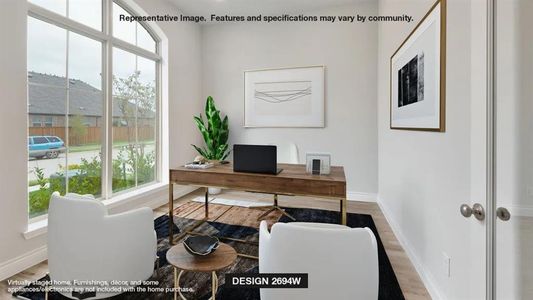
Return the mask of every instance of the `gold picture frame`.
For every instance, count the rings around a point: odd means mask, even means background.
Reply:
[[[446,30],[447,0],[438,0],[432,6],[426,14],[410,33],[393,54],[390,59],[390,107],[390,129],[422,131],[445,132],[446,120]],[[438,115],[438,120],[432,119],[420,126],[414,124],[417,118],[410,120],[407,118],[403,121],[407,124],[399,125],[394,119],[393,113],[401,114],[400,107],[415,104],[407,108],[414,112],[417,106],[422,106],[421,102],[410,100],[407,98],[413,98],[413,88],[418,97],[421,96],[427,102],[423,105],[427,105],[428,100],[424,98],[424,79],[422,79],[422,84],[418,83],[420,70],[416,70],[417,78],[417,86],[413,87],[408,78],[410,75],[404,75],[406,78],[405,82],[400,80],[398,75],[398,88],[395,100],[394,98],[394,92],[395,77],[393,73],[393,67],[395,60],[400,59],[396,56],[402,51],[407,51],[403,48],[409,43],[411,44],[419,38],[421,33],[417,31],[425,26],[430,26],[426,24],[436,17],[436,11],[438,7],[440,11],[440,24],[438,24],[438,32],[440,36],[438,47],[439,51],[438,64],[439,64],[438,79],[438,83],[433,84],[434,94],[438,95],[438,99],[433,99],[433,112],[438,111],[431,116],[435,119]],[[398,74],[409,73],[414,69],[412,63],[415,58],[420,60],[414,62],[419,69],[422,65],[422,74],[426,74],[424,60],[424,51],[419,59],[418,55],[398,70]],[[407,104],[400,105],[400,91],[402,97],[407,99]],[[426,123],[431,123],[436,126],[427,126]],[[407,85],[407,92],[402,89]],[[433,60],[437,61],[437,57]],[[438,86],[438,94],[436,90]],[[409,69],[403,70],[407,67]]]

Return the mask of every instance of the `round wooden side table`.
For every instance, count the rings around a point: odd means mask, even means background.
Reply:
[[[210,299],[215,300],[216,292],[218,288],[218,280],[216,272],[232,264],[237,259],[237,253],[234,248],[224,243],[220,243],[218,248],[211,254],[204,257],[202,256],[195,256],[189,253],[184,247],[183,243],[179,243],[168,250],[166,256],[167,260],[174,268],[174,284],[175,288],[174,295],[174,300],[177,300],[179,294],[180,298],[186,300],[180,290],[179,283],[180,278],[183,272],[187,271],[202,272],[210,272],[212,276],[211,280],[212,284],[212,296]],[[179,275],[178,273],[178,269],[180,269]]]

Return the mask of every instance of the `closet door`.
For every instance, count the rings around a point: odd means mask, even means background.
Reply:
[[[496,299],[533,299],[533,41],[533,0],[494,0],[494,149],[494,188],[493,192],[495,201],[493,218],[495,231],[494,250],[493,292]]]

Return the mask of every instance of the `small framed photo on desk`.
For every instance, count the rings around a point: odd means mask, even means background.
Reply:
[[[310,174],[317,175],[325,175],[330,174],[330,170],[331,154],[327,153],[312,152],[308,152],[306,155],[306,172]]]

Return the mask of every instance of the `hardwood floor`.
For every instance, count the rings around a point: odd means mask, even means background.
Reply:
[[[417,273],[403,249],[393,233],[382,212],[377,204],[369,202],[348,201],[347,210],[354,213],[370,214],[373,218],[386,251],[395,272],[405,298],[414,300],[425,299],[431,299],[426,289]],[[279,199],[280,206],[293,207],[302,207],[322,209],[338,211],[339,207],[339,203],[335,201],[294,196],[295,197],[280,196]],[[18,274],[10,278],[14,280],[34,280],[40,278],[46,274],[48,270],[46,261],[41,263]],[[273,199],[271,195],[238,192],[232,191],[225,191],[221,196],[234,199],[242,199],[271,203]],[[199,196],[203,196],[202,191],[197,191],[175,200],[175,208]],[[14,299],[7,291],[7,280],[0,282],[0,300]],[[154,218],[168,213],[166,204],[154,210]]]

